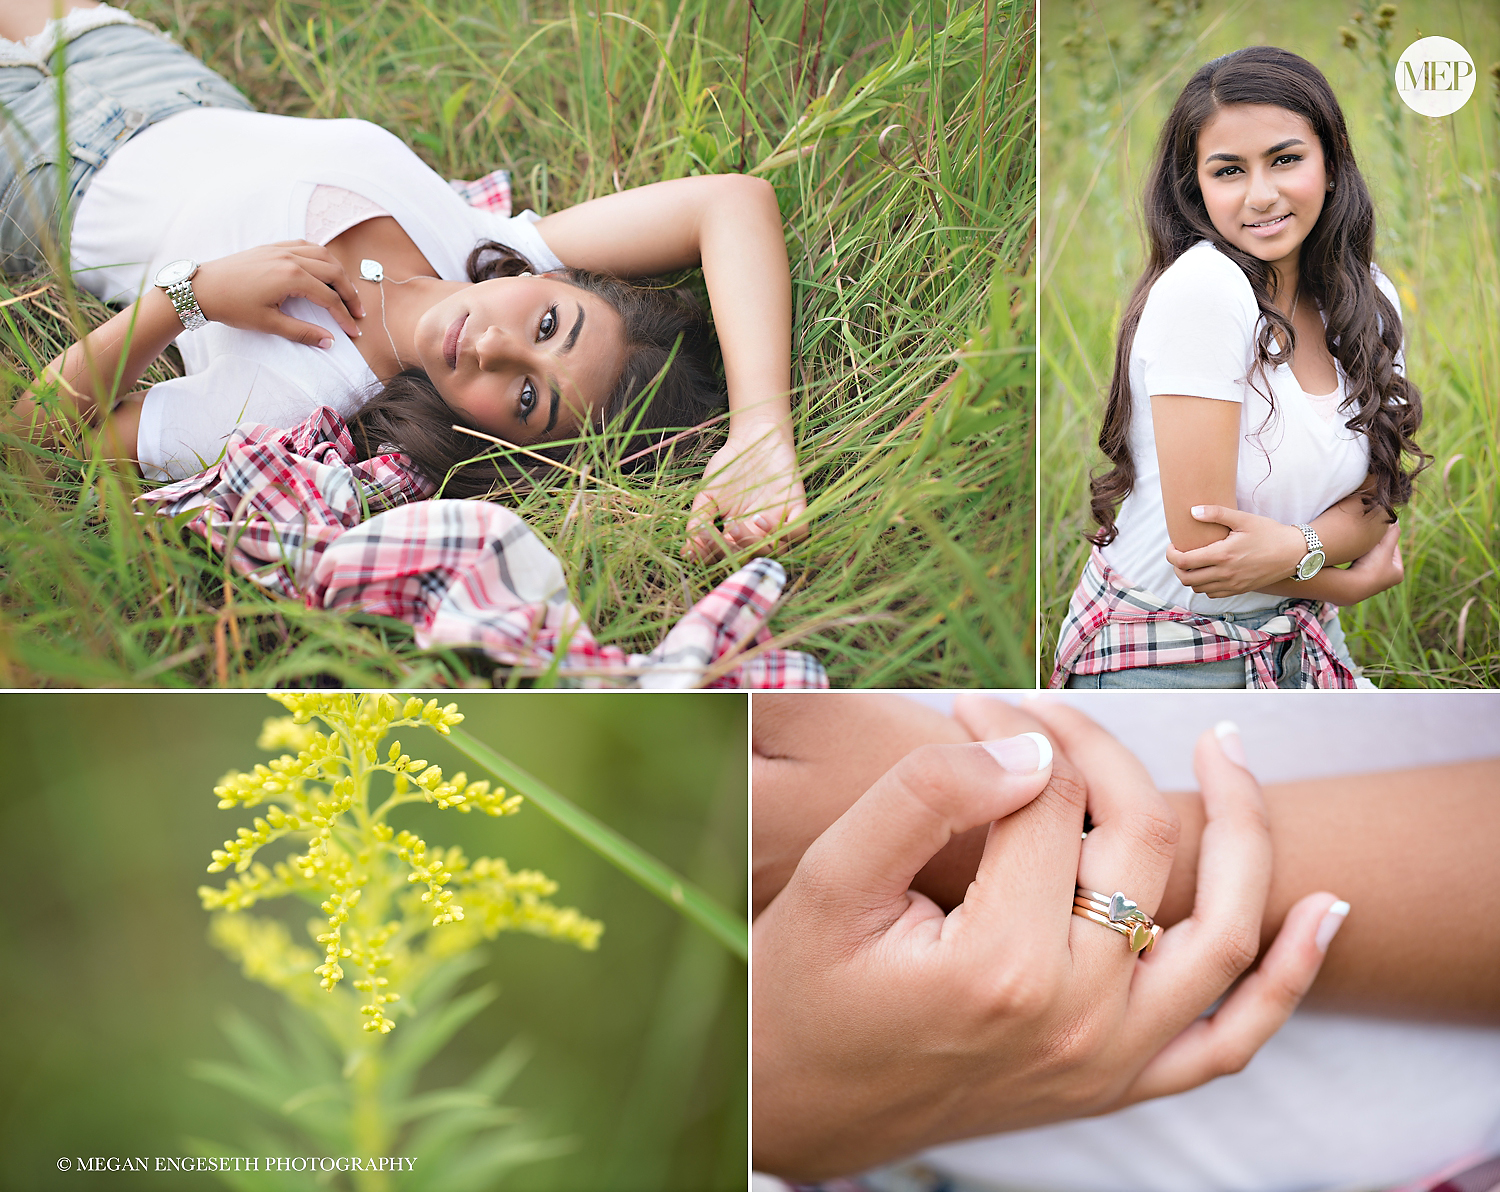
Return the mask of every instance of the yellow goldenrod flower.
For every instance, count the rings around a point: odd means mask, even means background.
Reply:
[[[278,692],[271,695],[290,715],[266,719],[259,738],[261,748],[294,750],[248,771],[228,773],[213,789],[221,809],[258,808],[261,812],[212,853],[208,872],[234,871],[223,888],[199,887],[204,908],[215,912],[210,937],[252,977],[301,1001],[326,996],[350,1010],[365,1032],[382,1035],[394,1030],[402,999],[395,985],[417,981],[439,961],[506,930],[519,930],[595,949],[603,924],[545,900],[557,890],[554,882],[534,870],[513,871],[499,858],[468,860],[460,849],[431,846],[414,832],[391,825],[387,816],[403,804],[422,802],[465,813],[477,809],[497,818],[519,811],[521,797],[415,758],[385,739],[395,727],[424,727],[445,735],[464,718],[453,704],[381,694]],[[322,913],[308,928],[323,957],[292,944],[283,926],[242,913],[257,903],[291,894],[312,900]],[[256,859],[259,851],[283,839],[295,842],[291,854],[269,866]],[[379,802],[371,783],[381,773],[389,775],[389,795]],[[362,999],[346,993],[345,978]]]

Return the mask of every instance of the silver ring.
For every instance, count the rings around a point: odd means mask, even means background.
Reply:
[[[1112,896],[1076,886],[1073,913],[1099,923],[1126,936],[1132,952],[1139,954],[1153,947],[1162,930],[1135,902],[1117,890]]]

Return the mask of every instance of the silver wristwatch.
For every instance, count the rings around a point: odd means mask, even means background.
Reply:
[[[174,306],[185,331],[194,331],[206,326],[209,321],[204,315],[192,290],[191,281],[199,269],[198,262],[185,258],[166,264],[156,275],[154,284],[165,291]]]
[[[1313,578],[1323,567],[1325,560],[1324,548],[1319,537],[1310,525],[1298,523],[1297,527],[1303,534],[1309,550],[1299,562],[1292,578],[1298,581],[1304,581]]]

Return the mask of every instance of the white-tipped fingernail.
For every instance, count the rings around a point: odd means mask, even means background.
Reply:
[[[1216,724],[1213,731],[1225,756],[1231,761],[1240,766],[1248,769],[1248,762],[1237,725],[1230,720],[1223,720]]]
[[[1199,518],[1203,517],[1207,506],[1198,505],[1191,507],[1191,513],[1195,518]]]
[[[1022,775],[1036,774],[1051,764],[1053,753],[1050,741],[1042,733],[1028,732],[1013,737],[984,742],[983,746],[1007,772]]]
[[[333,344],[333,339],[325,337],[319,341],[318,347],[325,350],[332,348]]]
[[[1347,901],[1340,900],[1332,904],[1326,912],[1316,931],[1315,942],[1320,952],[1326,952],[1332,940],[1343,924],[1351,908]]]

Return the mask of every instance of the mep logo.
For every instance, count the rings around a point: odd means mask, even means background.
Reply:
[[[1460,109],[1474,93],[1476,80],[1473,60],[1463,46],[1449,38],[1429,35],[1412,43],[1402,54],[1396,66],[1395,83],[1401,99],[1416,112],[1432,118],[1449,115]]]

